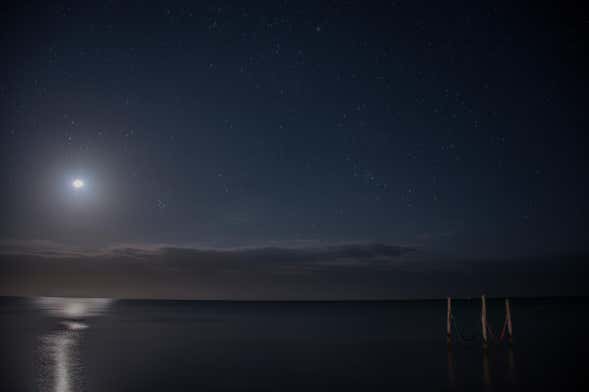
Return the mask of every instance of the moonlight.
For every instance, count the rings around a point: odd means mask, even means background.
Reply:
[[[72,183],[72,187],[75,189],[80,189],[84,187],[85,186],[85,182],[81,179],[78,178],[74,179]]]

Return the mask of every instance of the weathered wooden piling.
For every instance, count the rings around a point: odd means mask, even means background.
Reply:
[[[508,336],[508,341],[510,345],[513,343],[513,330],[510,303],[508,298],[505,299],[505,320],[500,335],[496,336],[489,327],[487,321],[487,315],[486,296],[481,294],[481,332],[484,350],[488,348],[488,334],[490,333],[492,337],[497,343],[503,341],[506,332]],[[452,339],[452,327],[454,320],[452,310],[452,298],[447,296],[447,321],[446,325],[448,349],[451,349]],[[464,339],[459,332],[459,336]]]
[[[510,307],[510,303],[508,298],[506,298],[505,301],[506,321],[507,325],[508,339],[509,344],[513,344],[513,336],[512,323]]]
[[[487,348],[487,314],[486,303],[486,299],[485,295],[481,295],[481,326],[482,330],[483,346],[485,348]]]

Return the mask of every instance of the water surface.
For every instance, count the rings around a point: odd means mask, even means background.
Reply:
[[[456,341],[448,351],[445,334],[446,301],[351,302],[244,302],[144,301],[62,298],[1,298],[0,303],[2,390],[14,391],[161,391],[194,389],[219,391],[324,390],[477,390],[488,391],[581,389],[585,380],[585,362],[589,351],[585,336],[589,326],[586,299],[568,299],[512,300],[515,342],[513,346],[493,343],[484,351],[480,342],[479,302],[463,300],[454,303],[456,323],[465,341]],[[500,300],[489,300],[489,320],[497,335],[504,319],[503,304]]]

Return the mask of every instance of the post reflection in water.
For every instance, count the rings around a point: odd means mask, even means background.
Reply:
[[[42,337],[40,341],[40,352],[39,387],[41,391],[64,392],[80,391],[84,390],[83,381],[83,365],[80,359],[79,348],[85,332],[84,330],[89,327],[87,320],[105,312],[111,301],[107,299],[61,298],[42,298],[36,301],[38,306],[51,316],[61,320],[58,327]]]
[[[482,361],[483,367],[483,383],[485,387],[485,390],[489,391],[492,390],[491,387],[491,379],[490,368],[488,351],[485,347],[483,350],[483,357]]]
[[[515,365],[514,353],[512,348],[511,345],[508,349],[508,358],[509,378],[511,383],[515,385],[516,383],[517,385],[517,379]]]
[[[447,352],[448,370],[448,385],[450,389],[455,389],[456,387],[454,362],[452,349],[449,347]]]

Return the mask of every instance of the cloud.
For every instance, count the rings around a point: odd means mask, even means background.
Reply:
[[[373,243],[318,244],[314,243],[232,248],[213,248],[194,246],[175,246],[167,244],[121,244],[100,249],[81,249],[44,241],[0,241],[0,295],[77,296],[135,298],[177,298],[269,300],[288,299],[371,299],[460,296],[476,296],[483,292],[492,295],[573,295],[587,292],[583,280],[586,259],[583,255],[505,260],[455,260],[433,255],[408,246]]]
[[[0,254],[5,255],[43,257],[47,258],[54,257],[60,258],[79,257],[87,255],[88,252],[78,248],[64,245],[50,241],[42,240],[4,240],[0,242]]]
[[[399,257],[416,250],[412,247],[367,243],[353,243],[318,246],[290,246],[282,247],[278,246],[256,247],[220,248],[177,246],[162,244],[120,244],[100,249],[87,249],[69,246],[49,241],[35,240],[31,241],[0,241],[0,255],[25,256],[44,258],[72,259],[95,258],[118,259],[123,260],[129,258],[133,259],[140,258],[174,259],[198,263],[215,261],[220,263],[225,262],[271,263],[279,264],[288,263],[327,265],[359,265],[375,263],[384,264],[396,261]]]
[[[225,248],[185,247],[162,244],[121,244],[100,249],[81,249],[45,241],[2,241],[0,245],[0,268],[2,284],[0,293],[11,295],[80,295],[126,297],[209,298],[291,298],[340,295],[353,273],[348,271],[372,271],[398,268],[409,261],[404,256],[416,250],[411,247],[369,243],[353,243],[322,245],[306,243],[284,246]]]

